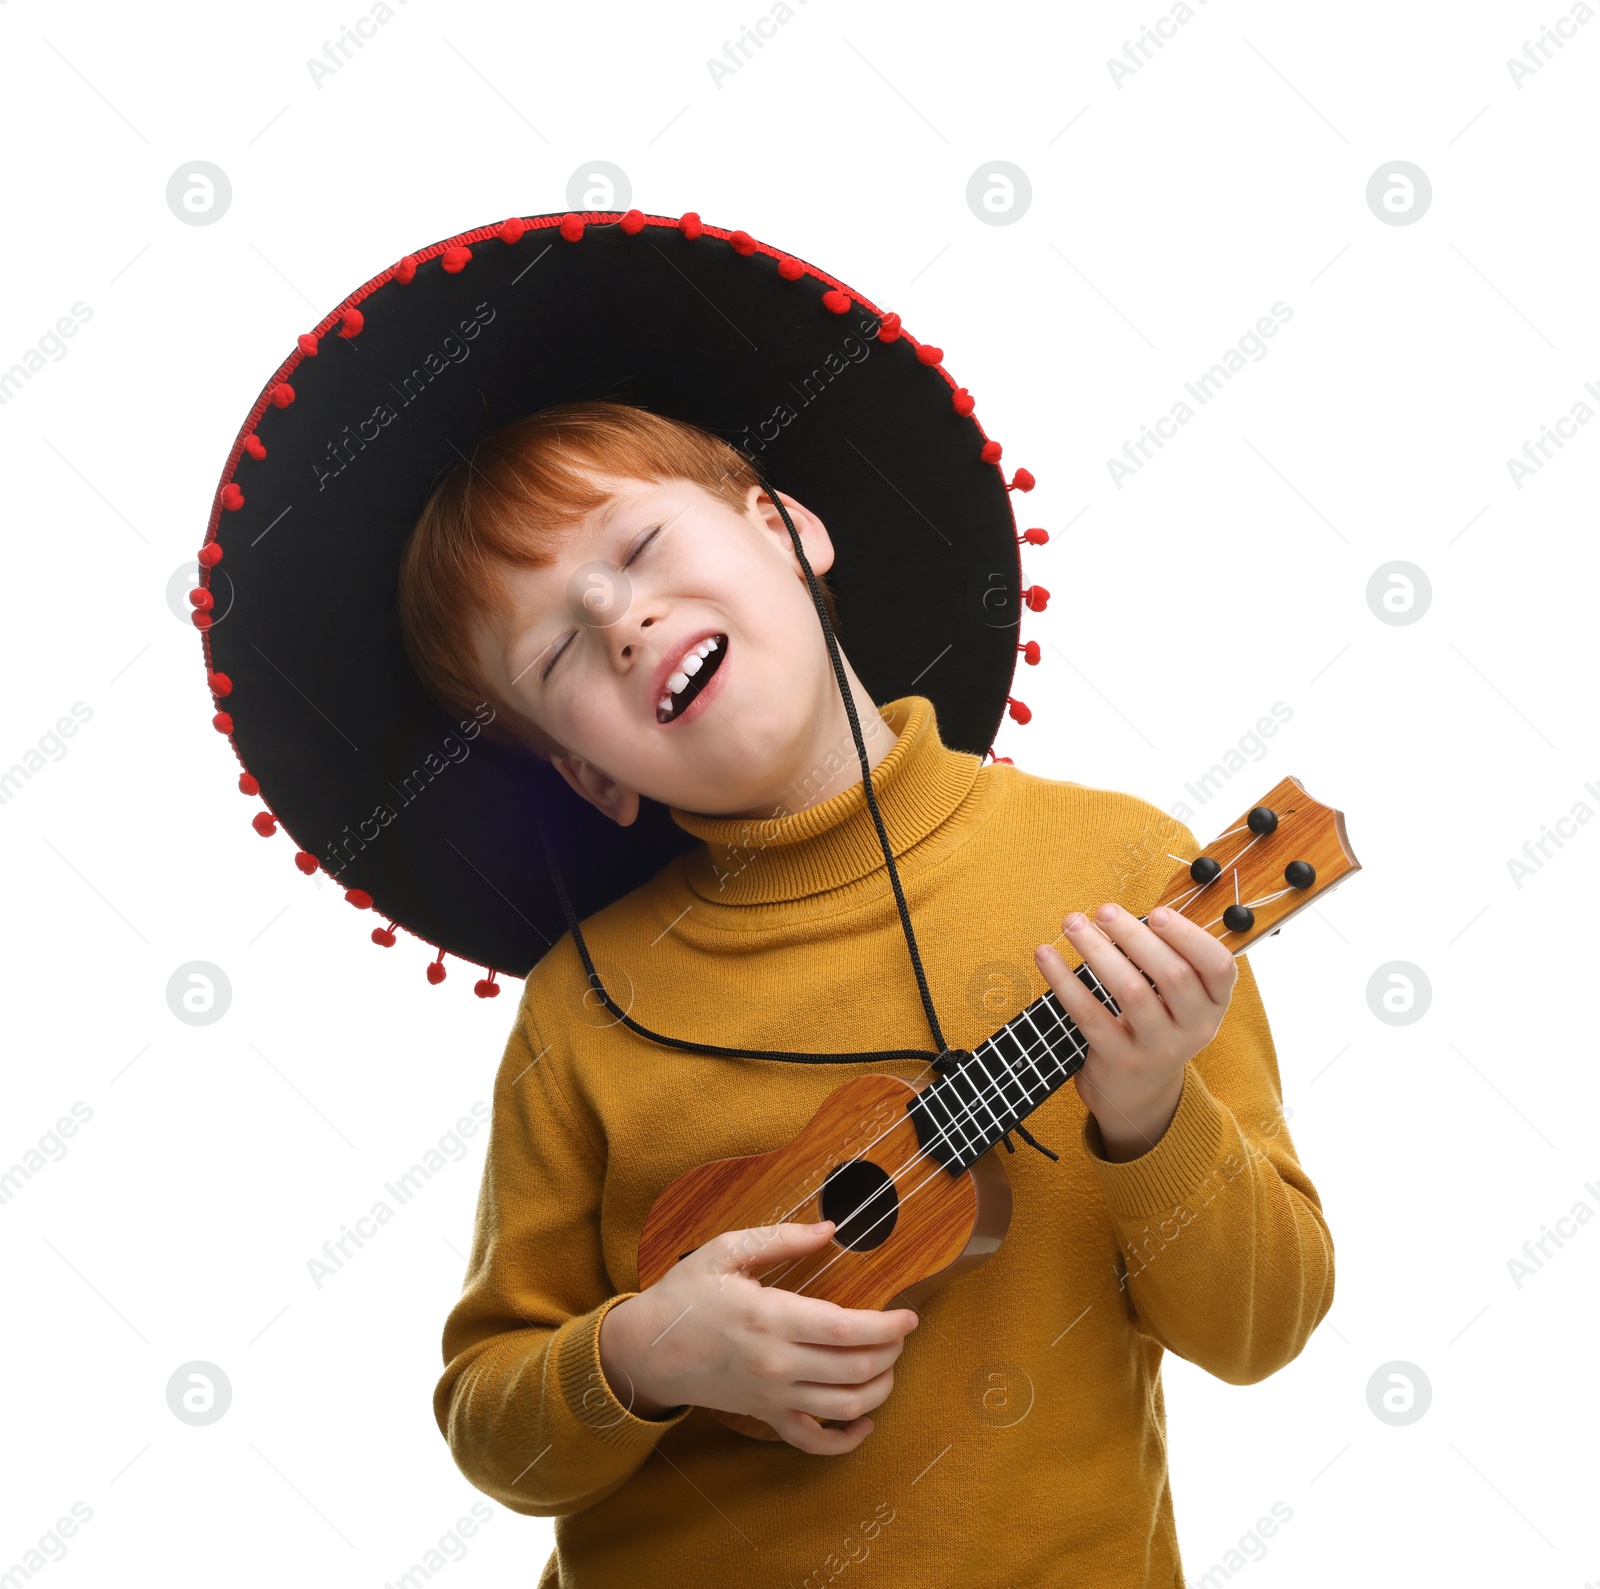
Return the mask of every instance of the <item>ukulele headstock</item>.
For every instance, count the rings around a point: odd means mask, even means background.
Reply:
[[[1178,870],[1158,901],[1201,926],[1237,954],[1361,868],[1347,840],[1343,813],[1312,800],[1296,778],[1286,777],[1197,856]]]

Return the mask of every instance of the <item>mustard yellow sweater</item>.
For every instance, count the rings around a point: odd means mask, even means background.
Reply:
[[[1161,1360],[1168,1349],[1232,1384],[1255,1383],[1295,1358],[1332,1302],[1335,1260],[1319,1201],[1283,1123],[1276,1051],[1248,962],[1216,1040],[1189,1064],[1178,1112],[1160,1142],[1133,1162],[1110,1163],[1074,1086],[1063,1087],[1026,1121],[1058,1164],[1022,1145],[1001,1157],[1015,1190],[1011,1229],[997,1255],[926,1301],[871,1434],[852,1454],[826,1458],[737,1435],[699,1408],[655,1421],[632,1415],[609,1390],[596,1349],[602,1315],[638,1288],[636,1241],[651,1202],[675,1177],[704,1161],[772,1150],[795,1136],[832,1088],[869,1070],[926,1077],[918,1062],[829,1065],[706,1056],[653,1044],[619,1024],[591,994],[569,933],[532,972],[495,1082],[492,1126],[465,1291],[446,1321],[434,1414],[461,1471],[481,1491],[518,1513],[556,1517],[556,1544],[539,1589],[817,1589],[833,1580],[934,1589],[1183,1585],[1166,1462]],[[931,1042],[878,840],[858,780],[838,796],[769,825],[672,813],[701,843],[583,927],[613,999],[647,1028],[694,1041],[793,1050],[928,1048]],[[872,776],[949,1044],[971,1048],[1046,990],[1031,950],[1061,936],[1062,916],[1112,898],[1143,915],[1195,838],[1156,807],[1127,794],[1045,779],[945,747],[929,700],[912,694],[879,709],[900,737]]]

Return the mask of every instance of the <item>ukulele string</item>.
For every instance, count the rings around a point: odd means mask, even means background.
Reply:
[[[953,1113],[949,1125],[940,1125],[932,1141],[905,1161],[887,1183],[892,1187],[932,1154],[934,1143],[953,1142],[952,1129],[962,1124]],[[1088,1045],[1076,1027],[1063,1012],[1051,1011],[1060,1029],[1058,1036],[1065,1036],[1073,1047],[1073,1060],[1087,1053]],[[936,1179],[943,1170],[942,1166],[897,1199],[893,1209],[885,1209],[861,1235],[869,1234],[920,1189]],[[1052,1088],[1038,1068],[1037,1057],[1026,1042],[1017,1037],[1023,1056],[1036,1075],[1047,1097]],[[1056,1051],[1051,1045],[1051,1039],[1040,1032],[1025,1009],[1023,1013],[1045,1057],[1056,1058]],[[794,1294],[799,1294],[849,1251],[856,1249],[841,1246],[839,1253],[806,1279]],[[840,1221],[836,1223],[835,1230],[864,1213],[874,1199],[881,1196],[884,1188],[879,1188]],[[983,1091],[968,1077],[974,1096],[973,1102],[982,1103],[997,1128],[1001,1124]],[[804,1255],[783,1265],[771,1278],[758,1282],[764,1285],[775,1285],[809,1255]],[[993,1095],[999,1098],[1003,1109],[1010,1106],[999,1081],[985,1070],[981,1070],[984,1080],[993,1088]],[[904,1122],[897,1120],[855,1156],[858,1160],[875,1145],[901,1126]],[[953,1072],[952,1076],[964,1076],[967,1070],[978,1061],[978,1053],[993,1042],[990,1038],[975,1052],[972,1061]],[[1028,1086],[1014,1069],[1012,1075],[1022,1087],[1025,1097],[1029,1097]],[[810,1199],[805,1197],[783,1217],[789,1218]],[[1103,986],[1090,968],[1090,976],[1094,979],[1096,988],[1104,992]],[[956,1145],[965,1151],[970,1145],[964,1140],[966,1133],[962,1130],[963,1140]],[[964,1104],[968,1118],[976,1118],[971,1106]]]
[[[941,1166],[911,1188],[902,1196],[897,1197],[894,1208],[886,1209],[860,1235],[868,1235],[887,1219],[897,1214],[900,1207],[907,1203],[916,1192],[940,1177],[945,1168]],[[794,1289],[793,1294],[798,1295],[804,1293],[809,1286],[827,1272],[833,1265],[841,1260],[848,1252],[858,1250],[841,1245],[839,1252],[832,1257]],[[923,1149],[909,1159],[903,1167],[901,1173],[891,1178],[890,1184],[892,1185],[913,1167],[931,1155],[931,1149]],[[849,1218],[853,1218],[860,1214],[873,1200],[869,1197],[866,1203],[860,1205]],[[1075,1048],[1075,1057],[1086,1052],[1088,1046],[1086,1042],[1080,1047]],[[1075,1026],[1068,1035],[1076,1034]],[[1053,1053],[1046,1044],[1047,1052]],[[872,1195],[876,1196],[881,1195],[881,1191]],[[989,1111],[993,1118],[993,1110]],[[792,1262],[789,1267],[794,1267]],[[1037,1074],[1037,1066],[1034,1067]],[[1063,1026],[1064,1031],[1068,1030]]]
[[[1238,865],[1250,848],[1259,843],[1264,835],[1256,835],[1243,846],[1239,851],[1215,877],[1181,893],[1170,903],[1169,908],[1182,911],[1209,887],[1231,871],[1234,879],[1237,903],[1238,891]],[[1242,825],[1217,837],[1216,844],[1236,833],[1247,831],[1247,825]],[[1168,857],[1185,865],[1193,864],[1169,853]]]
[[[964,1150],[970,1145],[964,1140],[966,1132],[962,1132],[963,1141],[957,1143],[953,1134],[954,1128],[961,1123],[953,1114],[949,1125],[941,1124],[935,1120],[938,1129],[928,1145],[919,1147],[918,1151],[902,1163],[886,1183],[888,1187],[893,1187],[925,1160],[932,1156],[934,1145],[941,1143],[950,1143]],[[938,1176],[942,1167],[901,1197],[897,1197],[893,1208],[887,1209],[864,1231],[857,1234],[863,1235],[870,1234],[885,1219],[889,1217],[920,1188]],[[885,1188],[880,1187],[841,1219],[835,1223],[835,1232],[860,1216],[867,1210],[874,1198],[881,1197]],[[764,1285],[776,1285],[808,1257],[808,1254],[790,1260],[775,1271],[773,1275],[759,1282]],[[871,1149],[904,1124],[903,1120],[897,1119],[894,1123],[857,1153],[851,1162],[857,1162],[872,1150]],[[796,1292],[803,1291],[806,1285],[815,1279],[849,1250],[841,1244],[840,1252],[820,1269],[808,1278]],[[978,1087],[973,1083],[974,1101],[983,1103],[995,1124],[999,1126],[999,1120]],[[1045,1081],[1034,1062],[1034,1058],[1024,1047],[1024,1053],[1046,1091],[1046,1096],[1051,1089],[1049,1083]],[[1004,1107],[1006,1102],[1003,1091],[996,1080],[983,1071],[985,1080],[992,1084]],[[783,1218],[788,1219],[810,1200],[807,1196],[793,1207]],[[963,1066],[951,1075],[964,1075],[969,1066]],[[970,1104],[963,1104],[968,1112],[968,1118],[975,1118]],[[1040,1037],[1047,1054],[1053,1054],[1046,1040]],[[1024,1083],[1023,1092],[1027,1097],[1027,1088]],[[975,1053],[973,1063],[977,1062]]]
[[[981,1043],[968,1062],[950,1073],[951,1078],[965,1078],[973,1093],[973,1102],[982,1103],[996,1127],[1001,1125],[983,1090],[965,1073],[974,1066],[978,1066],[982,1049],[994,1046],[994,1039],[990,1038]],[[929,1110],[929,1115],[938,1129],[931,1143],[905,1162],[900,1168],[899,1175],[905,1174],[930,1153],[935,1142],[954,1142],[953,1129],[963,1123],[952,1112],[948,1124],[940,1123]],[[1068,1015],[1053,1007],[1051,1013],[1062,1034],[1072,1043],[1074,1060],[1087,1051],[1088,1045]],[[1054,1088],[1038,1068],[1037,1057],[1019,1036],[1017,1040],[1023,1057],[1032,1069],[1047,1097]],[[896,1119],[855,1154],[850,1162],[859,1160],[902,1125],[904,1121]],[[1025,1008],[1021,1013],[1032,1030],[1044,1057],[1055,1057],[1055,1051],[1051,1046],[1051,1039],[1040,1032]],[[1004,1108],[1009,1106],[1002,1084],[981,1065],[980,1073]],[[809,1193],[781,1216],[779,1222],[790,1218],[810,1200]],[[1012,1078],[1017,1080],[1030,1104],[1030,1113],[1033,1101],[1027,1085],[1016,1070],[1011,1069]],[[862,1213],[872,1200],[871,1196],[846,1216],[842,1224]],[[1103,986],[1092,970],[1085,965],[1082,969],[1088,970],[1097,991],[1105,992],[1108,999],[1113,997]],[[962,1106],[971,1120],[976,1118],[970,1102],[962,1100]],[[963,1129],[961,1142],[955,1144],[964,1151],[970,1147]],[[881,1195],[881,1190],[872,1196]]]

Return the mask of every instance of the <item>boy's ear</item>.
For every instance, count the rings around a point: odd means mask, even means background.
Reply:
[[[834,546],[822,520],[787,493],[778,492],[793,522],[813,572],[819,575],[828,572],[834,561]],[[755,484],[747,493],[747,513],[771,532],[802,583],[805,577],[794,554],[793,542],[778,510],[763,487]]]
[[[561,754],[551,757],[551,763],[573,790],[620,826],[631,826],[637,818],[641,798],[637,791],[628,788],[579,756]]]

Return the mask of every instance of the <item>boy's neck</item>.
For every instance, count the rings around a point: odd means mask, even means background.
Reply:
[[[831,709],[819,717],[809,742],[796,760],[797,768],[767,808],[718,815],[758,821],[797,813],[834,797],[861,780],[860,760],[845,707],[834,680],[830,679]],[[898,734],[886,721],[848,662],[840,653],[865,748],[869,771],[877,767],[897,742]]]

